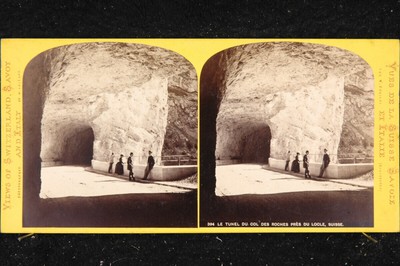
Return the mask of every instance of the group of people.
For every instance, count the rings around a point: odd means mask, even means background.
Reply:
[[[147,166],[146,166],[143,179],[147,180],[148,176],[153,168],[155,164],[155,161],[151,151],[148,151]],[[133,166],[133,154],[131,151],[130,155],[127,160],[127,169],[129,172],[129,181],[136,181]],[[118,162],[116,163],[115,168],[115,173],[119,175],[123,175],[124,173],[124,169],[123,165],[124,165],[123,159],[124,155],[122,154],[121,154]],[[115,156],[112,152],[109,158],[109,164],[108,173],[112,173],[113,163],[114,165]]]
[[[322,164],[320,168],[320,172],[318,177],[322,177],[324,173],[330,162],[330,158],[328,154],[327,153],[327,149],[324,149],[324,154]],[[303,166],[305,174],[305,179],[310,179],[311,177],[309,169],[309,152],[308,149],[303,157]],[[295,158],[292,163],[291,167],[291,171],[298,173],[300,172],[300,162],[299,158],[300,154],[301,153],[297,152]],[[291,154],[289,150],[286,156],[286,158],[285,171],[289,171],[289,166],[291,159]]]

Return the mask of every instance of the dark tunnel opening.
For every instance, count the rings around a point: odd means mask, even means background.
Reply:
[[[71,135],[65,139],[64,147],[63,152],[63,160],[65,164],[74,165],[91,165],[91,161],[93,156],[93,150],[94,134],[92,128],[88,128],[78,129]]]
[[[231,117],[228,121],[221,121],[217,126],[217,140],[215,154],[217,161],[223,160],[227,163],[226,159],[231,163],[249,163],[268,164],[268,160],[270,156],[271,130],[267,124],[260,122],[250,116],[245,117],[246,122]],[[226,117],[226,113],[222,116]]]
[[[268,163],[268,160],[270,156],[270,151],[271,131],[268,125],[261,125],[255,128],[252,128],[252,132],[245,136],[244,139],[242,151],[243,156],[242,161],[244,163],[260,163],[264,164]]]

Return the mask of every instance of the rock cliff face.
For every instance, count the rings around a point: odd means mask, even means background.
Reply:
[[[218,90],[218,113],[216,123],[217,137],[215,154],[216,158],[240,158],[245,162],[265,162],[269,156],[283,159],[288,150],[303,153],[309,149],[312,161],[321,161],[323,148],[327,148],[333,160],[336,161],[338,152],[354,151],[355,147],[350,146],[352,141],[362,142],[369,147],[373,145],[373,74],[367,63],[357,55],[338,48],[314,44],[281,42],[282,43],[263,43],[240,46],[226,50],[216,55],[218,67],[209,87],[203,89]]]
[[[338,154],[342,154],[344,156],[348,156],[348,153],[359,153],[360,151],[364,153],[368,156],[373,156],[374,138],[374,103],[374,83],[372,70],[368,68],[362,71],[346,76],[345,81],[345,112],[342,133]]]
[[[105,161],[111,152],[127,155],[133,151],[135,163],[144,163],[148,150],[152,150],[159,164],[161,155],[188,153],[196,154],[197,130],[197,77],[193,66],[183,57],[173,52],[159,48],[144,45],[119,43],[86,43],[60,47],[50,50],[41,55],[49,62],[48,67],[40,75],[48,75],[41,125],[42,139],[40,156],[43,162],[86,163],[92,159]]]
[[[170,79],[168,89],[168,104],[169,112],[164,145],[162,155],[170,155],[174,154],[179,155],[189,155],[192,157],[197,157],[197,84],[182,84],[182,78],[178,80],[174,79],[175,80]],[[192,90],[184,89],[185,87],[193,89]]]

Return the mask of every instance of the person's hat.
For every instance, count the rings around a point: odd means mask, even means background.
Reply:
[[[151,153],[153,152],[149,150],[150,155]]]

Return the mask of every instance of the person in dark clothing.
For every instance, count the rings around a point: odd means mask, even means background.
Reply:
[[[306,153],[303,158],[303,166],[305,169],[305,177],[306,179],[310,179],[311,177],[309,170],[309,161],[308,156],[309,152],[307,149]]]
[[[127,164],[127,168],[129,171],[129,181],[135,181],[135,179],[133,169],[133,162],[132,160],[133,154],[131,151],[129,158],[128,156]]]
[[[320,169],[320,173],[318,177],[322,178],[325,170],[328,166],[330,162],[330,158],[328,154],[327,153],[327,149],[324,149],[324,152],[323,161]]]
[[[290,157],[290,152],[289,150],[286,156],[286,158],[285,171],[289,171]]]
[[[296,157],[295,155],[295,160],[292,162],[291,171],[297,173],[301,172],[300,171],[299,157],[300,153],[297,152]]]
[[[116,165],[115,169],[115,173],[119,175],[123,175],[124,174],[123,165],[123,156],[121,153],[119,160],[119,161]]]
[[[149,151],[149,155],[148,157],[146,169],[145,168],[144,180],[146,180],[155,163],[153,156],[151,155],[152,153],[153,152]]]

